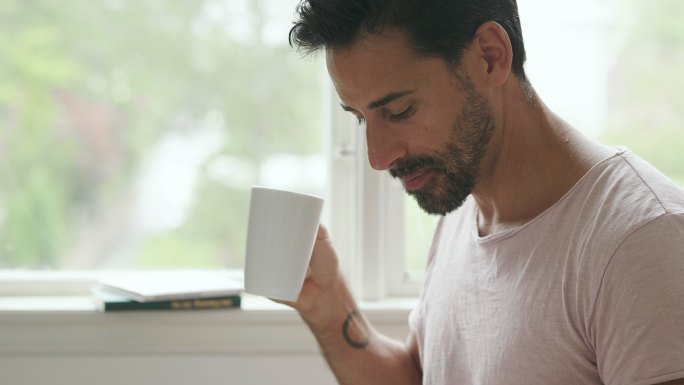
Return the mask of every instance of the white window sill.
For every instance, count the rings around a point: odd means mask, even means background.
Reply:
[[[89,296],[40,297],[32,296],[0,297],[0,355],[32,355],[36,354],[65,355],[172,354],[244,354],[279,353],[318,354],[318,347],[311,333],[295,311],[284,306],[265,299],[244,294],[242,309],[194,311],[97,312]],[[408,329],[408,314],[417,301],[414,297],[361,304],[362,310],[377,330],[391,337],[405,339]]]

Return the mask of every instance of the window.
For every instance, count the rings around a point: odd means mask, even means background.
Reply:
[[[0,12],[0,158],[0,269],[89,271],[115,269],[242,268],[249,187],[258,184],[298,190],[326,197],[324,221],[330,228],[344,272],[358,297],[377,299],[392,295],[415,295],[419,290],[426,256],[437,218],[422,213],[394,180],[368,168],[363,133],[353,117],[341,111],[327,78],[321,55],[303,59],[286,44],[296,0],[246,0],[162,1],[106,0],[69,2],[4,0]],[[684,72],[684,28],[677,18],[684,13],[684,3],[679,0],[585,0],[574,1],[518,0],[528,58],[526,70],[533,85],[550,108],[586,134],[607,144],[625,145],[684,186],[684,162],[679,148],[684,141]]]
[[[323,196],[327,195],[327,85],[321,58],[302,58],[288,46],[287,35],[296,1],[268,0],[193,1],[189,2],[110,0],[68,2],[7,0],[0,7],[0,76],[4,79],[0,87],[0,268],[69,270],[203,268],[241,269],[243,261],[249,190],[253,184],[292,189]]]

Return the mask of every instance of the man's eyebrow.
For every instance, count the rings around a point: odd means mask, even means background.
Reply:
[[[387,95],[379,99],[368,104],[367,108],[370,110],[383,106],[397,99],[412,93],[415,91],[413,90],[406,90],[404,91],[394,92]]]
[[[414,90],[404,90],[406,91],[393,92],[377,100],[370,102],[367,106],[368,110],[372,110],[385,105],[397,99],[415,92]],[[356,111],[352,108],[343,104],[341,104],[342,109],[349,112],[354,112]]]

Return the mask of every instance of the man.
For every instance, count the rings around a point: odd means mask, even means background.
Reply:
[[[515,0],[307,0],[298,7],[298,19],[290,33],[291,42],[307,52],[325,49],[328,70],[344,109],[356,115],[366,128],[369,162],[374,169],[390,171],[427,212],[441,215],[429,257],[424,288],[420,303],[410,316],[411,333],[404,344],[376,333],[360,313],[338,269],[336,256],[323,227],[319,232],[304,288],[294,307],[313,331],[338,381],[345,384],[620,384],[684,383],[684,255],[684,193],[668,179],[627,150],[608,148],[585,138],[544,106],[524,74],[525,53]]]

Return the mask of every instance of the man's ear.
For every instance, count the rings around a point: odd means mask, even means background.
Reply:
[[[489,21],[482,24],[477,30],[470,47],[476,66],[477,76],[491,85],[495,86],[499,86],[503,85],[510,75],[512,68],[512,47],[509,36],[503,27],[495,21]]]

